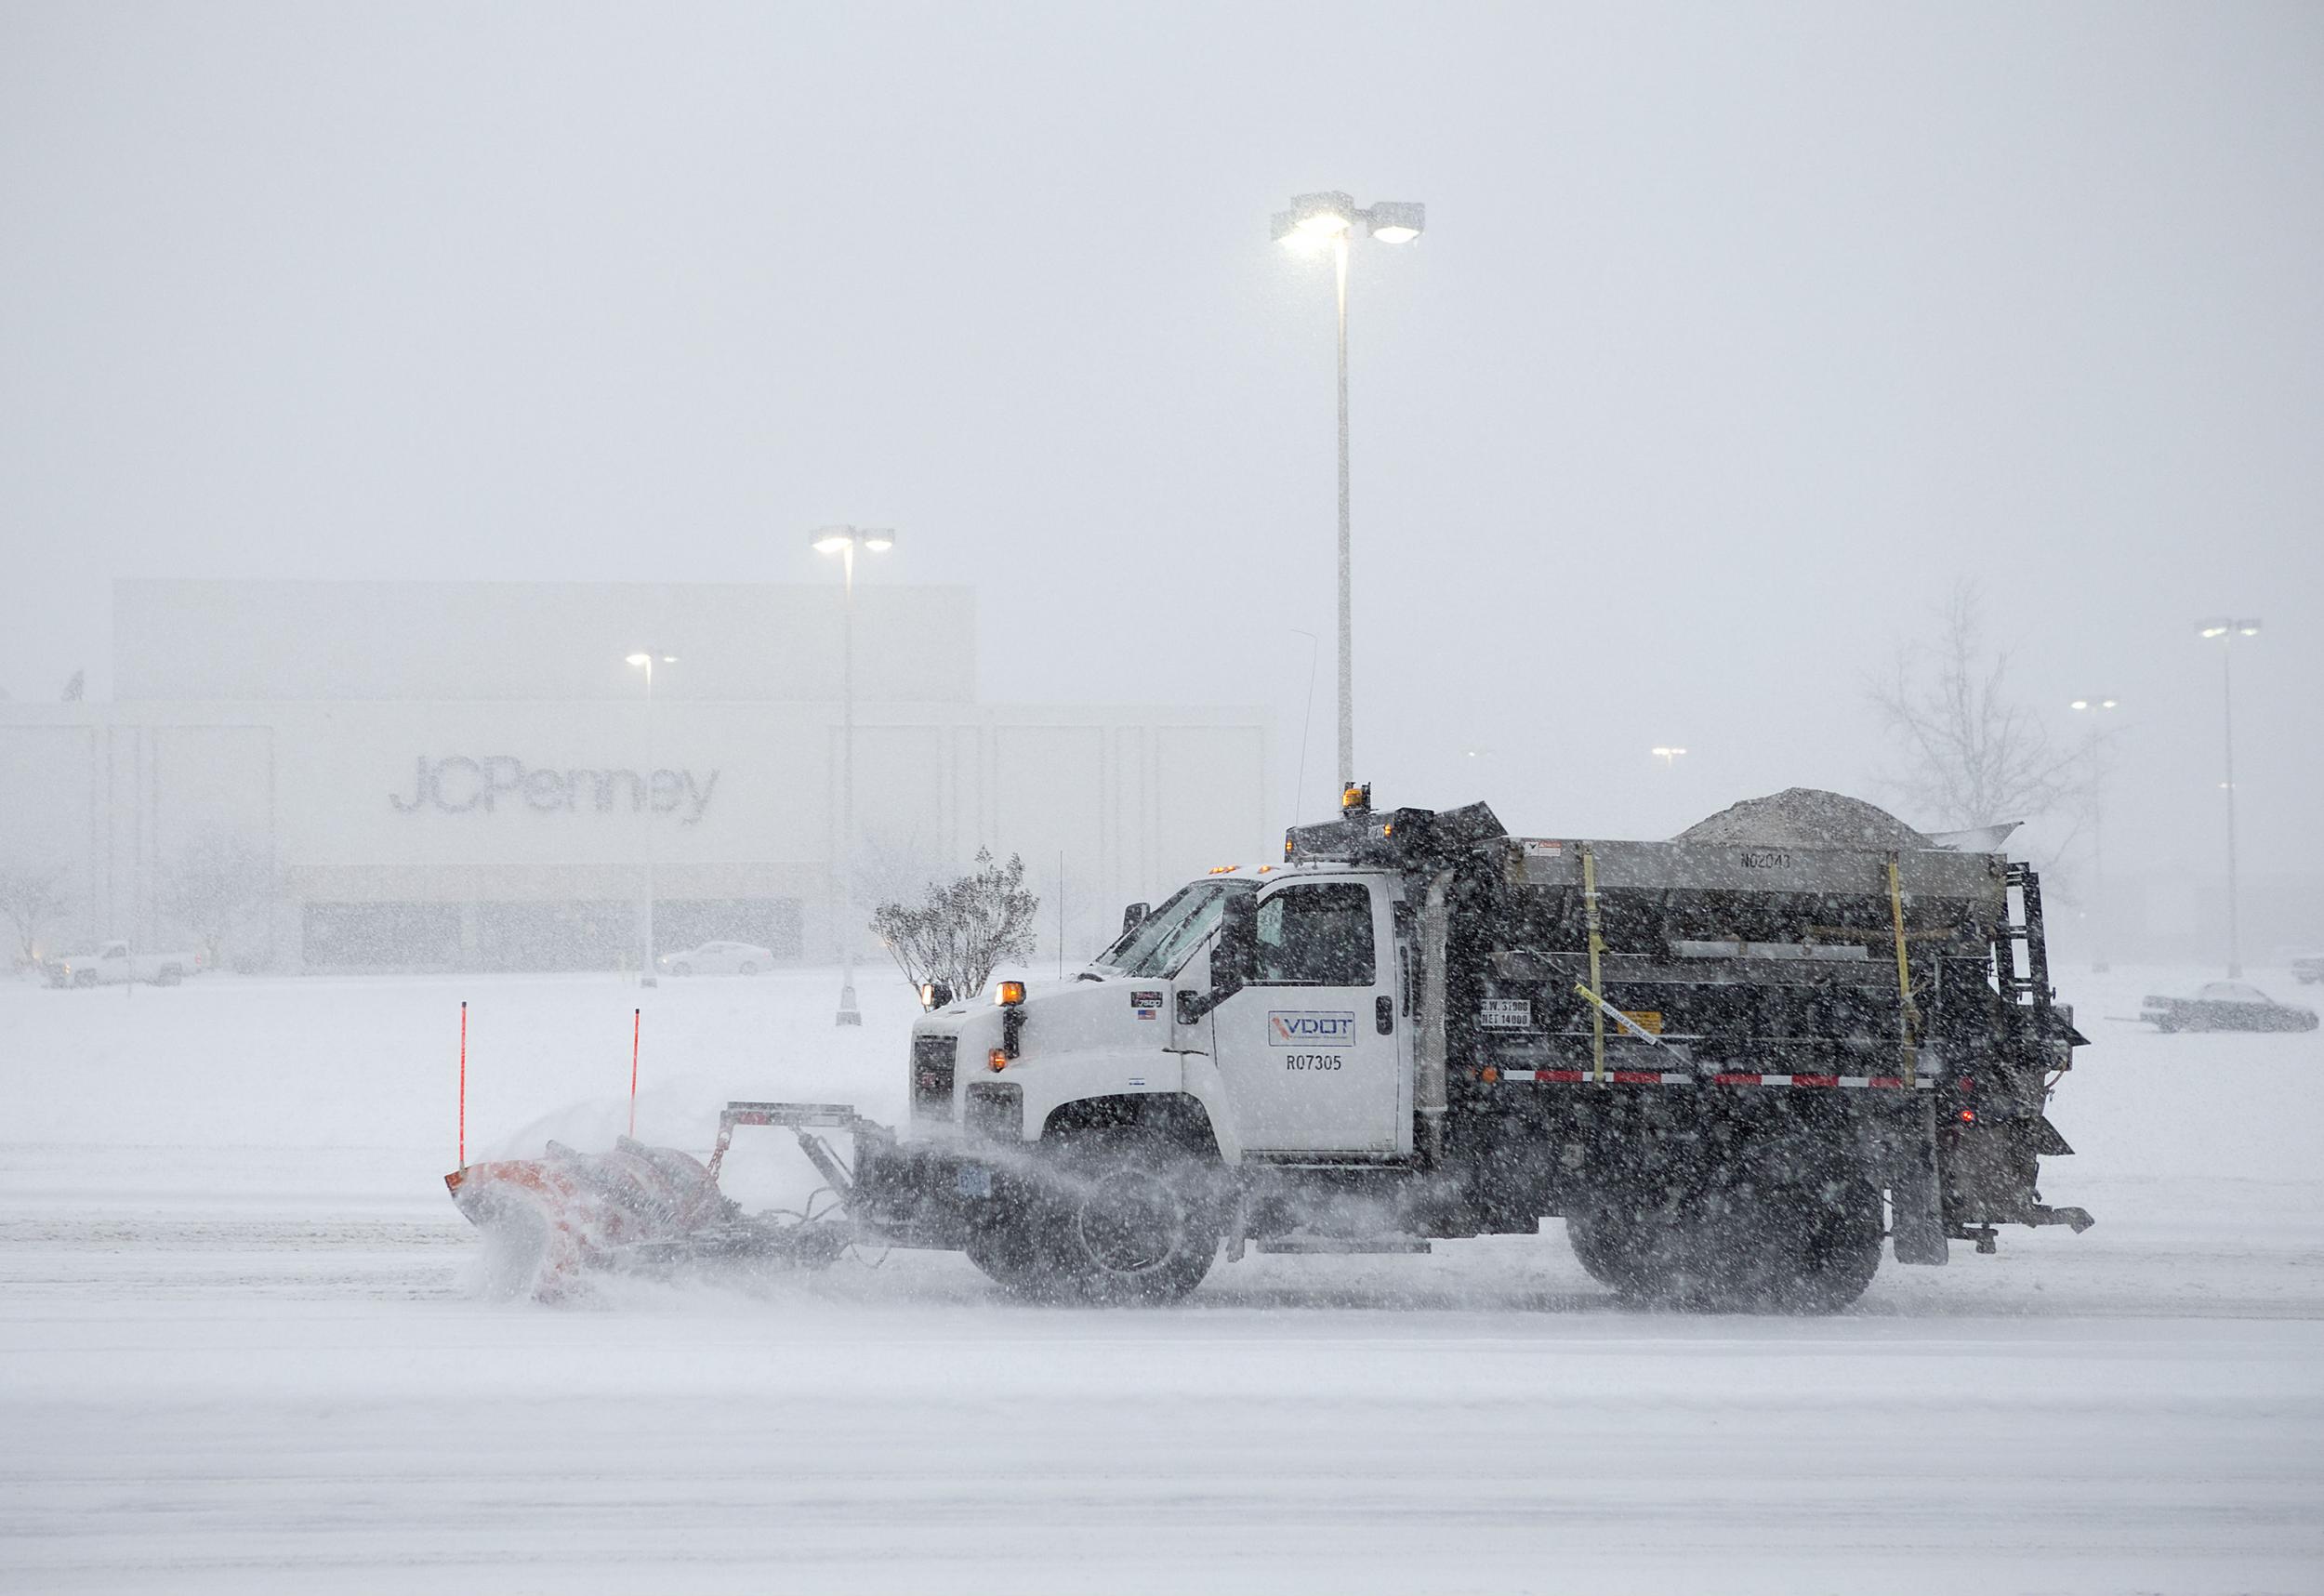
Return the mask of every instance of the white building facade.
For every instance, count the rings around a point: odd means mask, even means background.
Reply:
[[[662,950],[723,938],[764,943],[785,959],[827,960],[874,901],[988,851],[1021,854],[1042,905],[1043,956],[1084,957],[1109,937],[1122,908],[1221,861],[1264,856],[1280,838],[1269,790],[1271,725],[1264,711],[978,702],[973,593],[965,587],[859,587],[855,600],[854,850],[841,837],[841,605],[836,587],[134,581],[115,587],[114,695],[111,702],[0,706],[0,865],[60,870],[72,914],[48,941],[125,937],[152,947],[185,935],[172,915],[174,874],[206,849],[262,857],[272,873],[271,901],[232,937],[235,962],[277,969],[627,968],[640,958],[649,860]],[[677,656],[655,669],[650,716],[638,651]],[[843,885],[860,905],[842,924]]]

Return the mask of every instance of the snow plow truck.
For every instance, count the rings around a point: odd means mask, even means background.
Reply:
[[[1559,1217],[1581,1265],[1627,1301],[1690,1310],[1829,1312],[1855,1301],[1882,1264],[1943,1265],[1955,1241],[1991,1253],[2001,1224],[2089,1226],[2088,1214],[2040,1200],[2040,1160],[2072,1152],[2044,1112],[2081,1038],[2050,986],[2037,874],[1995,850],[2002,831],[1930,838],[1861,801],[1802,788],[1738,805],[1665,842],[1511,837],[1486,806],[1380,811],[1353,786],[1338,820],[1289,829],[1280,863],[1217,868],[1155,907],[1130,905],[1118,939],[1071,978],[1036,989],[1004,980],[990,1002],[928,989],[909,1042],[909,1122],[891,1129],[840,1104],[730,1103],[710,1162],[625,1142],[612,1154],[470,1167],[447,1178],[456,1200],[483,1229],[522,1231],[552,1284],[590,1267],[675,1256],[829,1260],[852,1239],[962,1251],[1007,1291],[1029,1298],[1124,1304],[1172,1301],[1246,1252],[1397,1253],[1488,1233],[1529,1233]],[[831,1217],[747,1216],[718,1192],[718,1167],[736,1129],[788,1127],[839,1198]]]

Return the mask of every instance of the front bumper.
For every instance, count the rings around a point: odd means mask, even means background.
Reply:
[[[959,1250],[1025,1212],[1034,1200],[1037,1181],[1023,1154],[974,1144],[891,1141],[865,1144],[859,1154],[850,1213],[857,1222],[894,1246]]]

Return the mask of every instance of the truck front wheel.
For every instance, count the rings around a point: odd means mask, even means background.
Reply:
[[[1076,1135],[1060,1149],[1046,1221],[1040,1228],[1041,1253],[1063,1294],[1088,1302],[1151,1305],[1177,1300],[1195,1289],[1212,1266],[1220,1244],[1224,1208],[1215,1166],[1167,1142],[1133,1135]]]
[[[970,1233],[963,1249],[971,1262],[1010,1297],[1036,1302],[1056,1295],[1055,1273],[1044,1257],[1038,1232],[1019,1214],[997,1218],[993,1222]]]

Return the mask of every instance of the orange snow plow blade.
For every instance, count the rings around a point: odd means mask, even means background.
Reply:
[[[624,1137],[609,1154],[584,1154],[552,1141],[542,1160],[482,1162],[446,1175],[446,1185],[456,1206],[485,1237],[487,1273],[495,1288],[549,1298],[561,1295],[581,1271],[637,1259],[652,1249],[723,1229],[741,1218],[738,1208],[720,1193],[706,1167],[680,1152],[647,1147]]]
[[[787,1124],[843,1204],[851,1194],[848,1171],[807,1126],[878,1129],[843,1110],[818,1105],[732,1104],[722,1115],[717,1151],[707,1164],[681,1152],[619,1138],[611,1153],[588,1154],[551,1141],[542,1159],[479,1162],[447,1174],[444,1181],[455,1204],[485,1240],[485,1283],[491,1292],[554,1300],[568,1294],[585,1273],[601,1269],[664,1274],[693,1261],[749,1259],[815,1267],[833,1261],[855,1237],[844,1219],[747,1215],[718,1188],[718,1169],[736,1124]]]

